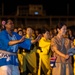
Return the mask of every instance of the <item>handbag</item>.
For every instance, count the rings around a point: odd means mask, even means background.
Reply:
[[[56,57],[51,57],[50,60],[50,65],[52,68],[55,67]]]

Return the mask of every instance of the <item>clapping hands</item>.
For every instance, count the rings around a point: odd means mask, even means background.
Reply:
[[[19,41],[19,42],[23,42],[25,40],[25,36],[23,36]]]
[[[39,41],[41,39],[42,35],[40,34],[39,34],[36,39],[36,41]]]

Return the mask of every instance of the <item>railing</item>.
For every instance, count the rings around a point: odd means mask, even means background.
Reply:
[[[58,22],[64,22],[68,25],[67,26],[75,25],[75,16],[0,16],[0,24],[1,26],[1,21],[4,19],[10,18],[14,20],[15,26],[20,26],[22,24],[25,26],[30,25],[28,24],[33,25],[34,23],[34,26],[39,25],[45,24],[46,26],[46,24],[50,27],[55,27]]]

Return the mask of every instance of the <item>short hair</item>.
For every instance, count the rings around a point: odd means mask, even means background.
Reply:
[[[43,34],[47,31],[50,31],[46,28],[42,28],[44,29],[41,29],[41,34]]]
[[[56,28],[56,29],[60,29],[65,25],[67,24],[63,22],[60,23],[59,22]]]

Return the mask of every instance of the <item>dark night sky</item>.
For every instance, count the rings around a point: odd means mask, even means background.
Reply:
[[[67,15],[67,4],[69,4],[69,8],[68,12],[69,10],[69,15],[73,16],[74,14],[75,16],[75,5],[74,1],[70,0],[71,1],[67,0],[58,0],[60,1],[56,0],[0,0],[1,1],[0,4],[1,5],[3,1],[4,3],[5,15],[6,15],[10,14],[9,15],[13,14],[13,12],[14,10],[15,12],[18,5],[23,5],[36,4],[42,4],[45,11],[46,11],[47,15],[59,15],[64,16],[62,15]]]

